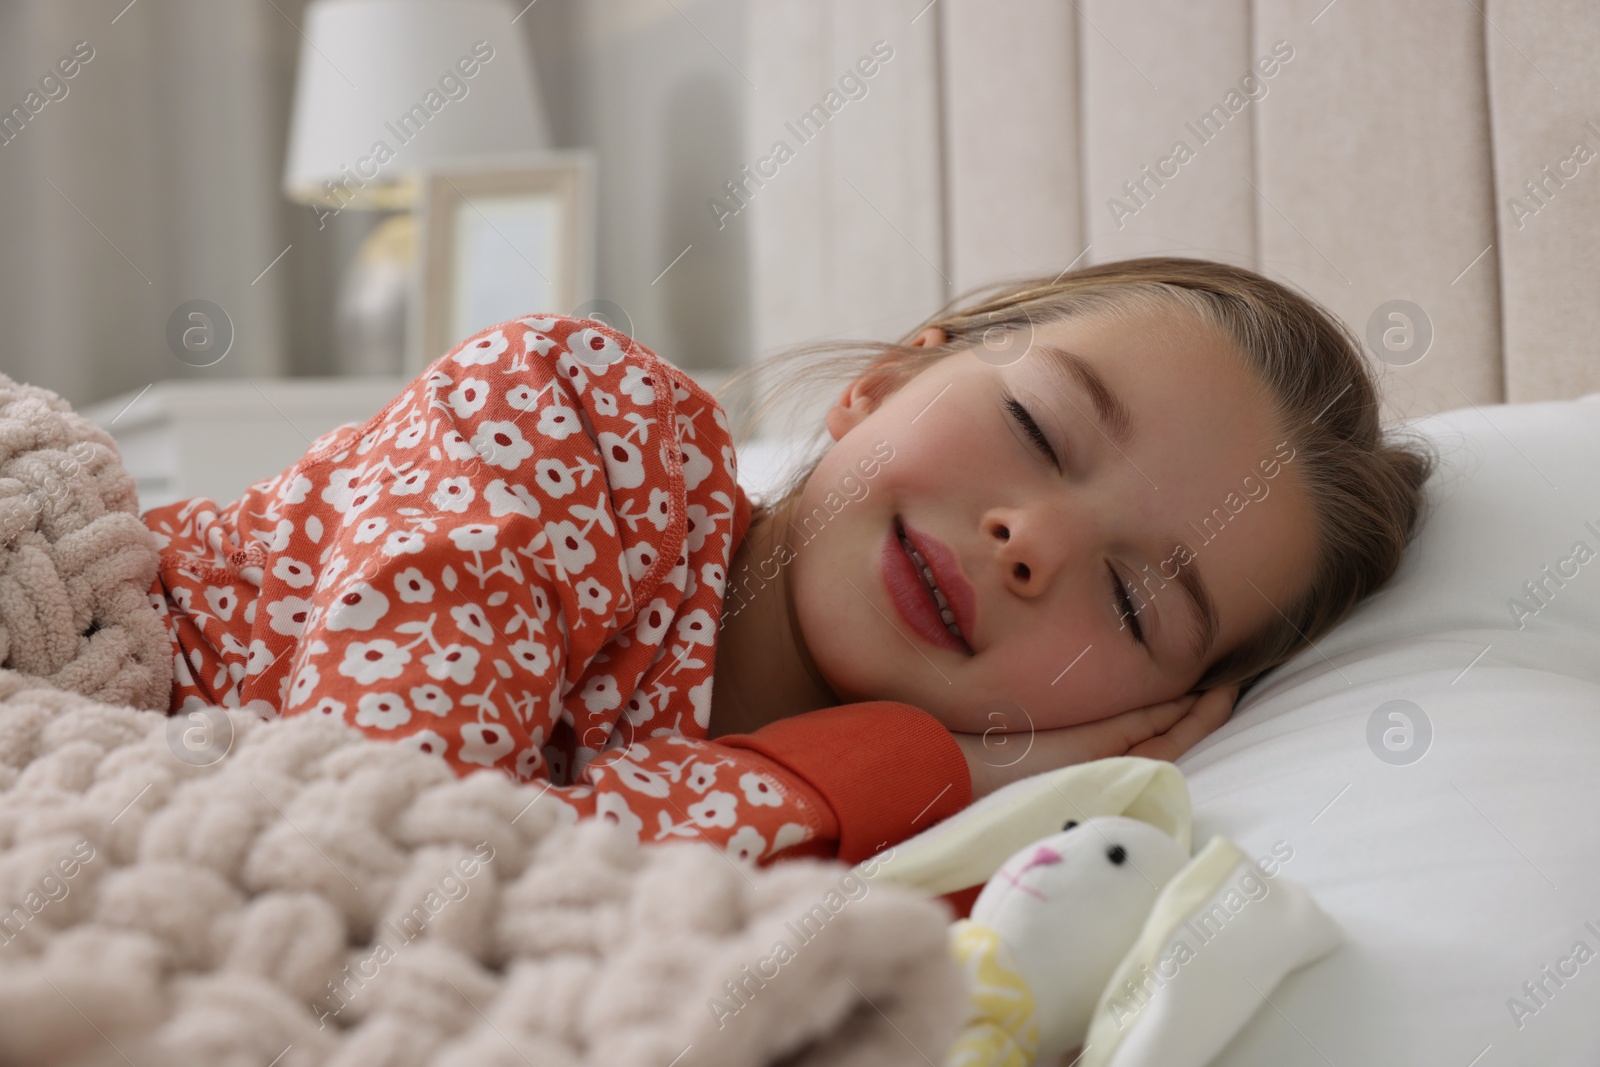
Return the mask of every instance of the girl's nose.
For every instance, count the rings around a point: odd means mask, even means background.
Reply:
[[[997,548],[1007,586],[1023,596],[1037,595],[1050,584],[1051,572],[1058,562],[1054,554],[1054,547],[1041,541],[1029,517],[1013,512],[1005,515],[995,514],[988,520],[988,534]]]

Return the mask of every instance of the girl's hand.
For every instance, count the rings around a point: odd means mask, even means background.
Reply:
[[[1081,762],[1126,755],[1173,761],[1229,719],[1241,686],[1234,682],[1195,694],[1186,694],[1174,700],[1134,709],[1095,722],[1032,732],[1006,733],[996,729],[983,734],[951,732],[967,759],[972,785],[973,801],[1023,778]]]

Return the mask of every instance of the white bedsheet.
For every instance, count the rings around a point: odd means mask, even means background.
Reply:
[[[1578,401],[1462,409],[1413,424],[1438,442],[1445,467],[1430,486],[1438,506],[1393,583],[1324,639],[1270,675],[1243,699],[1232,721],[1179,761],[1194,802],[1196,842],[1224,833],[1251,854],[1266,854],[1280,841],[1294,850],[1283,871],[1310,891],[1346,934],[1342,949],[1288,979],[1215,1062],[1220,1067],[1308,1064],[1574,1065],[1600,1063],[1600,532],[1600,393]],[[1411,702],[1427,716],[1432,737],[1393,735],[1396,760],[1426,748],[1414,763],[1386,763],[1369,743],[1369,720],[1396,699]],[[1523,587],[1566,558],[1569,575],[1521,629],[1509,606],[1514,598],[1537,607]],[[1581,565],[1572,553],[1579,540],[1598,555]],[[1573,954],[1580,941],[1595,955],[1580,965]],[[1546,991],[1533,1000],[1522,985],[1543,981]],[[1512,1012],[1513,997],[1531,1010]]]

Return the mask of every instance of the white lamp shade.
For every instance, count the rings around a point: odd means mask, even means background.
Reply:
[[[292,200],[341,206],[399,207],[411,186],[408,176],[454,157],[526,153],[548,147],[544,110],[514,8],[502,0],[317,0],[308,7],[301,48],[284,188]]]

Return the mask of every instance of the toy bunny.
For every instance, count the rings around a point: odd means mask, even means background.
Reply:
[[[1060,1054],[1082,1048],[1075,1067],[1201,1067],[1226,1045],[1286,974],[1331,952],[1339,942],[1338,930],[1301,887],[1252,863],[1231,842],[1217,836],[1191,858],[1188,795],[1180,772],[1168,762],[1122,757],[1069,767],[1014,783],[905,843],[877,865],[876,876],[941,894],[984,882],[969,918],[952,924],[950,947],[967,972],[970,993],[968,1025],[946,1054],[945,1067],[1026,1067],[1038,1063],[1068,1063]]]

